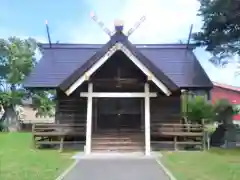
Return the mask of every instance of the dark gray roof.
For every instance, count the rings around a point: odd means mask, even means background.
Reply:
[[[196,58],[192,51],[194,47],[190,47],[187,51],[186,49],[186,45],[182,44],[144,44],[132,45],[130,42],[130,48],[139,51],[146,59],[150,61],[150,65],[155,71],[157,70],[161,72],[167,76],[171,82],[182,88],[203,87],[212,88],[212,83]],[[33,71],[25,81],[24,86],[31,88],[31,87],[52,88],[58,87],[72,75],[79,68],[83,65],[97,52],[105,45],[95,44],[53,44],[51,49],[48,44],[41,44],[41,47],[43,54],[42,58],[39,63]],[[66,89],[66,86],[62,87]]]
[[[93,48],[73,48],[75,49],[67,48],[51,48],[53,49],[46,48],[48,49],[44,49],[43,55],[39,62],[30,75],[26,79],[24,85],[26,87],[56,87],[58,86],[70,75],[96,52],[99,49]]]
[[[161,69],[158,68],[147,58],[133,45],[129,42],[128,38],[121,32],[116,32],[107,43],[103,46],[89,59],[81,66],[80,66],[67,78],[60,84],[60,88],[65,91],[66,90],[79,78],[84,75],[85,72],[92,67],[93,63],[94,64],[102,58],[116,43],[122,43],[134,56],[138,58],[138,60],[154,74],[164,85],[168,87],[170,91],[174,91],[180,88],[168,77],[168,76],[163,73]]]

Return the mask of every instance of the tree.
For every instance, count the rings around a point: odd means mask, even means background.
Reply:
[[[220,99],[215,103],[214,108],[215,116],[214,120],[221,123],[225,125],[233,123],[232,116],[238,114],[240,109],[234,105],[227,99]]]
[[[18,105],[22,105],[22,100],[29,98],[32,98],[35,107],[38,111],[37,115],[41,115],[45,116],[52,112],[53,105],[53,101],[51,101],[50,94],[48,91],[30,91],[26,89],[22,86],[22,83],[26,77],[31,71],[37,63],[35,57],[35,53],[37,48],[37,44],[35,40],[31,38],[23,40],[15,37],[10,37],[8,40],[0,39],[0,100],[0,104],[4,110],[4,114],[1,118],[1,125],[3,120],[7,126],[8,130],[18,130],[20,125],[18,115],[16,110]]]
[[[224,65],[229,63],[229,59],[225,58],[234,55],[240,55],[240,40],[239,42],[240,36],[240,0],[199,0],[200,4],[199,14],[198,15],[202,17],[204,22],[201,31],[193,34],[193,37],[199,46],[203,46],[207,48],[205,49],[210,52],[214,55],[211,61],[218,65]]]

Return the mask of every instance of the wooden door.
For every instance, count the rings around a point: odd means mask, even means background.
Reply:
[[[141,126],[141,99],[135,98],[102,98],[98,100],[98,112],[97,125],[98,129],[112,129],[116,130],[125,129],[139,129]]]

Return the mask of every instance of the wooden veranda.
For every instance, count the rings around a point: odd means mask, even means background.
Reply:
[[[202,150],[205,150],[207,142],[206,141],[207,137],[204,131],[204,125],[200,124],[168,124],[160,123],[155,125],[151,129],[151,143],[152,149],[155,149],[154,145],[155,146],[166,144],[169,145],[173,145],[173,150],[178,150],[180,145],[183,148],[187,146],[200,146]],[[85,124],[35,124],[32,131],[33,137],[33,146],[38,147],[42,145],[49,145],[54,146],[59,145],[59,150],[63,152],[64,145],[69,144],[81,144],[85,145],[85,138],[86,134],[85,129]],[[126,133],[130,136],[136,134],[136,132],[132,130],[123,130],[118,133]],[[110,147],[111,142],[108,141],[107,143]],[[77,136],[79,140],[74,140]],[[114,143],[115,145],[119,142],[115,141]],[[126,146],[129,146],[130,144],[125,143]],[[108,133],[112,136],[111,132]],[[141,131],[145,131],[142,128]]]

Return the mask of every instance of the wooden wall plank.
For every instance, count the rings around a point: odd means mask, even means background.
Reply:
[[[180,96],[178,95],[168,96],[160,95],[156,98],[151,98],[150,102],[151,104],[151,109],[150,107],[151,115],[151,127],[154,127],[154,124],[159,123],[180,123],[181,119],[181,109]]]
[[[78,90],[79,93],[74,93],[69,96],[66,95],[63,91],[59,90],[57,92],[58,105],[57,103],[58,110],[56,118],[56,122],[59,122],[60,124],[69,123],[83,123],[85,124],[86,122],[87,98],[80,97],[80,93]]]

